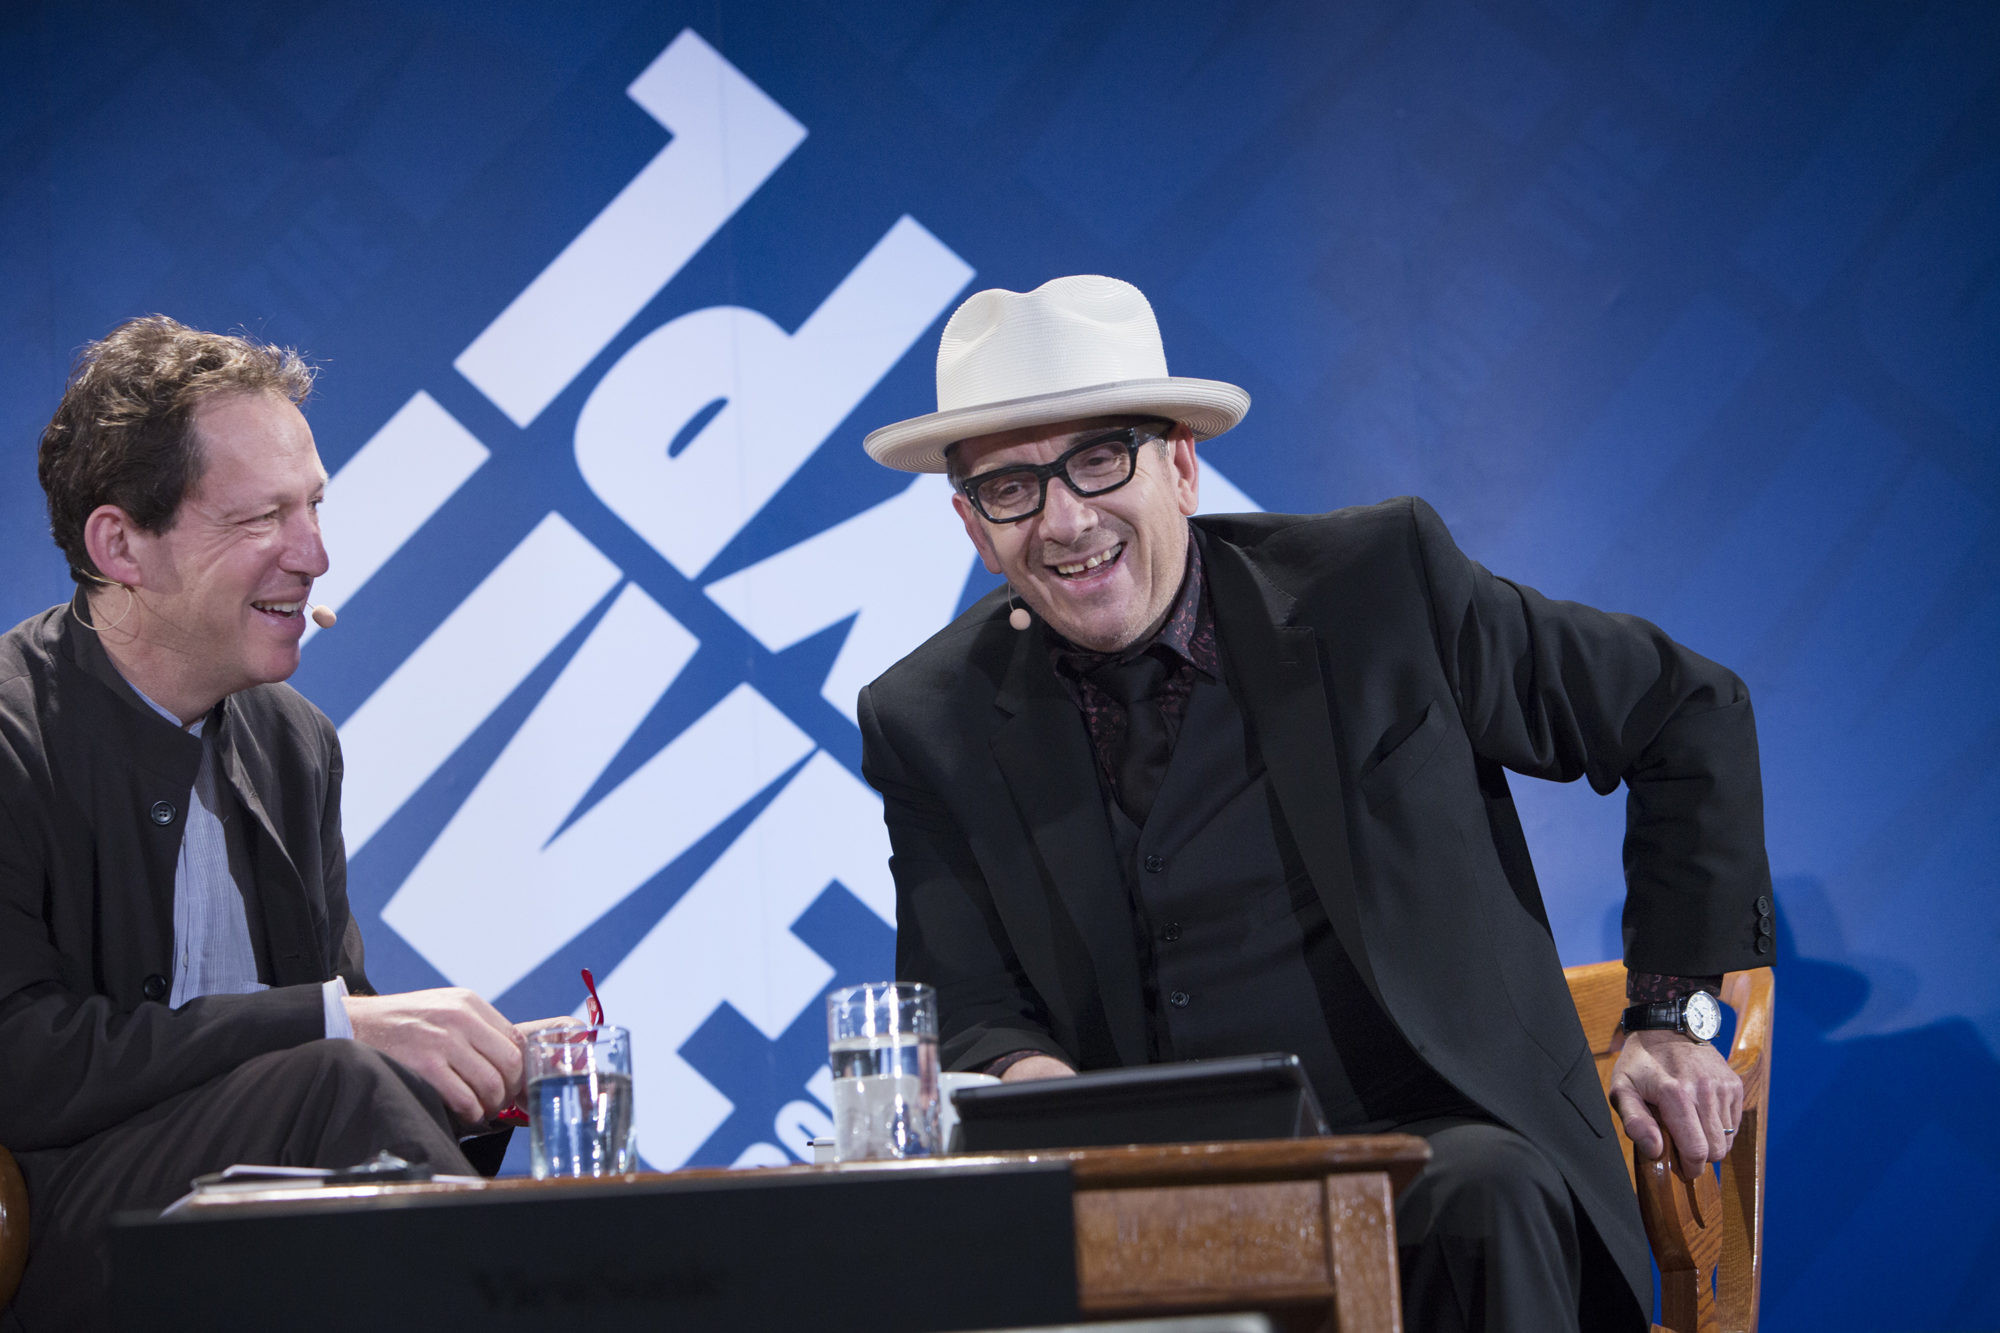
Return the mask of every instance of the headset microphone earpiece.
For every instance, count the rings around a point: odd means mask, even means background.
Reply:
[[[331,629],[337,621],[337,615],[331,608],[324,605],[313,605],[311,611],[311,619],[322,629]]]
[[[1014,591],[1009,582],[1008,587],[1008,599],[1011,608],[1008,617],[1008,622],[1015,631],[1025,631],[1030,627],[1031,621],[1030,614],[1027,609],[1014,603]]]

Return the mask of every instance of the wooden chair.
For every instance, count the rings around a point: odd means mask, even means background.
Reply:
[[[1661,1277],[1661,1312],[1666,1333],[1754,1333],[1758,1318],[1773,1001],[1772,970],[1763,968],[1727,974],[1720,999],[1736,1013],[1736,1028],[1728,1061],[1745,1085],[1744,1111],[1735,1142],[1719,1171],[1702,1172],[1692,1184],[1674,1174],[1670,1159],[1639,1160],[1615,1110],[1612,1119],[1638,1194],[1641,1213]],[[1621,1020],[1626,1001],[1624,964],[1615,960],[1566,969],[1565,975],[1594,1056],[1601,1087],[1607,1088],[1624,1036]]]
[[[26,1263],[28,1246],[28,1213],[25,1183],[14,1158],[4,1147],[0,1147],[0,1312],[5,1312],[17,1289]]]

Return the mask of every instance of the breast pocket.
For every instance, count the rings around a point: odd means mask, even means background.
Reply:
[[[1433,699],[1426,707],[1416,725],[1412,728],[1371,766],[1362,773],[1358,784],[1371,807],[1390,799],[1431,759],[1445,735],[1448,723],[1445,710]]]

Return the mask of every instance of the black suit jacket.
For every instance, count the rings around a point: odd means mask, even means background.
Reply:
[[[1270,781],[1339,941],[1414,1050],[1469,1099],[1534,1141],[1558,1163],[1643,1304],[1651,1305],[1645,1241],[1585,1040],[1569,997],[1503,770],[1627,791],[1625,962],[1636,970],[1694,976],[1758,965],[1756,900],[1769,889],[1754,722],[1743,683],[1643,621],[1555,601],[1494,576],[1462,555],[1429,505],[1407,498],[1321,516],[1197,517],[1226,674],[1264,756]],[[982,601],[861,693],[865,776],[884,796],[898,895],[898,976],[938,986],[947,1065],[968,1068],[1015,1049],[1043,1049],[1085,1069],[1145,1062],[1143,994],[1134,932],[1082,719],[1050,668],[1042,627],[1013,632],[998,594]]]
[[[332,723],[287,685],[261,686],[231,695],[212,716],[220,778],[247,824],[243,835],[271,989],[253,994],[204,996],[173,1010],[146,991],[148,977],[172,978],[174,871],[202,744],[147,708],[111,665],[96,637],[58,607],[0,636],[0,1143],[16,1151],[69,1146],[263,1053],[325,1037],[321,983],[339,973],[355,994],[372,993],[362,969],[362,941],[347,904],[339,809],[342,766]]]

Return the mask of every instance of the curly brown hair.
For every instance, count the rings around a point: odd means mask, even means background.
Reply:
[[[315,370],[293,351],[246,337],[198,331],[161,314],[131,319],[80,350],[62,399],[39,442],[38,477],[47,497],[51,536],[66,558],[76,583],[102,581],[83,540],[86,519],[101,504],[118,506],[142,531],[163,532],[172,527],[183,499],[200,479],[204,458],[190,423],[200,402],[217,393],[270,392],[298,406],[311,394]]]

